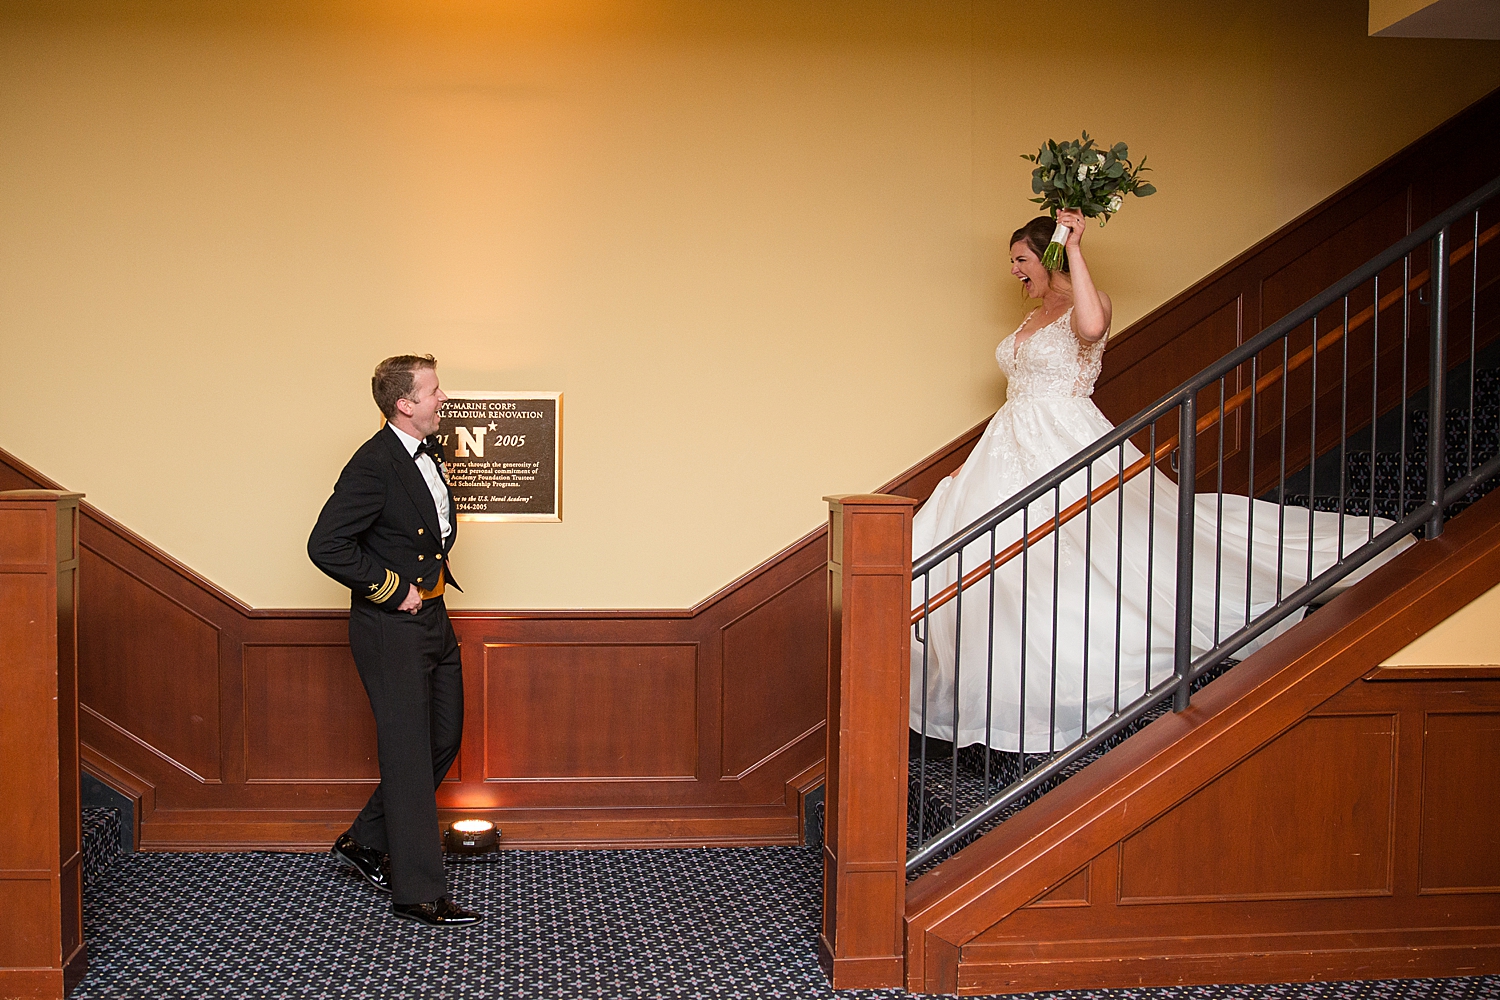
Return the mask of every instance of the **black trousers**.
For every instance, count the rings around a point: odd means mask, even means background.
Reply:
[[[365,602],[352,605],[349,627],[351,649],[375,717],[381,781],[348,831],[361,846],[390,853],[392,901],[397,904],[428,903],[446,895],[435,791],[457,756],[461,741],[463,717],[462,675],[458,644],[441,597],[426,601],[417,614],[387,612]]]

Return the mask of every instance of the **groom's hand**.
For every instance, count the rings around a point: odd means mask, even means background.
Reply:
[[[414,584],[410,584],[408,593],[406,597],[398,607],[397,610],[415,614],[421,609],[422,599],[420,593]]]

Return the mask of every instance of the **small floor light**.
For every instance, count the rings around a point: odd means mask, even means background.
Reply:
[[[497,847],[501,832],[489,821],[474,819],[466,819],[453,822],[445,834],[445,848],[449,853],[466,854],[478,854],[493,850]]]

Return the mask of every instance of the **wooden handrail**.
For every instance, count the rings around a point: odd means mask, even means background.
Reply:
[[[1125,470],[1064,509],[1061,513],[997,553],[989,562],[964,575],[961,581],[949,585],[911,612],[911,624],[919,622],[923,616],[953,600],[961,589],[967,589],[1046,537],[1056,528],[1070,521],[1144,471],[1169,455],[1178,446],[1179,438],[1175,434],[1157,447],[1151,456],[1144,455]],[[1198,419],[1195,431],[1200,434],[1312,359],[1315,351],[1320,352],[1337,343],[1349,332],[1371,321],[1377,312],[1373,302],[1354,316],[1290,358],[1284,367],[1278,367],[1257,380],[1253,387],[1242,390]],[[1451,252],[1449,259],[1450,266],[1458,263],[1500,234],[1500,222]],[[1392,291],[1379,300],[1379,310],[1384,311],[1405,295],[1413,293],[1430,280],[1430,269],[1414,274],[1404,288]]]

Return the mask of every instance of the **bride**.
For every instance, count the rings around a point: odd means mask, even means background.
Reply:
[[[982,742],[999,750],[1043,753],[1066,746],[1168,678],[1174,665],[1177,504],[1176,483],[1148,469],[1037,544],[933,613],[912,642],[910,723],[913,730],[963,746]],[[914,519],[912,552],[917,559],[1114,429],[1090,399],[1101,365],[1112,314],[1111,300],[1093,284],[1081,246],[1085,220],[1078,211],[1063,210],[1056,221],[1068,227],[1065,264],[1051,273],[1040,262],[1055,225],[1047,216],[1035,219],[1012,236],[1011,271],[1037,306],[995,352],[1008,383],[1007,397],[962,468],[940,483]],[[1306,582],[1310,545],[1313,577],[1333,565],[1341,548],[1347,553],[1392,522],[1324,513],[1282,516],[1278,504],[1215,493],[1196,498],[1192,654],[1205,653]],[[993,551],[987,534],[964,548],[963,571],[969,573],[1022,536],[1020,514],[998,525]],[[950,558],[913,584],[913,607],[919,609],[957,578],[956,559]],[[1050,522],[1056,508],[1050,492],[1027,507],[1027,531]],[[1118,476],[1118,449],[1091,463],[1094,488]],[[1064,509],[1087,492],[1082,471],[1063,484],[1058,502]],[[1243,657],[1295,623],[1296,613],[1234,654]],[[1399,544],[1344,581],[1346,587],[1395,554]],[[1127,467],[1142,455],[1127,442],[1122,456]]]

